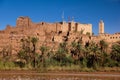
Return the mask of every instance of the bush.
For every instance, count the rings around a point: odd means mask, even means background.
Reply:
[[[2,61],[0,61],[0,69],[4,69],[4,62]]]
[[[5,69],[14,69],[15,68],[15,64],[12,62],[5,62],[5,66],[4,64]]]
[[[6,62],[0,61],[0,69],[15,69],[15,65],[14,62]]]

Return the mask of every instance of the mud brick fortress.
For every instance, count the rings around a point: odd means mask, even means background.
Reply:
[[[28,36],[31,37],[37,37],[39,40],[37,45],[38,47],[38,53],[39,51],[40,46],[44,45],[52,47],[54,49],[56,49],[58,47],[59,43],[61,43],[65,41],[69,43],[74,42],[72,41],[77,41],[81,39],[82,39],[83,43],[84,44],[89,41],[95,41],[96,43],[100,41],[100,40],[104,40],[111,44],[112,43],[116,42],[116,41],[120,40],[120,33],[110,34],[108,34],[104,33],[104,22],[101,20],[99,23],[99,32],[98,36],[94,36],[92,30],[92,24],[83,24],[76,22],[73,21],[69,22],[61,21],[63,22],[49,23],[43,22],[37,23],[33,23],[29,17],[19,17],[18,19],[17,17],[16,25],[17,26],[13,27],[9,25],[7,25],[5,30],[1,30],[0,33],[0,51],[2,51],[4,49],[9,51],[10,50],[12,54],[15,54],[20,50],[21,46],[21,39],[27,38]]]

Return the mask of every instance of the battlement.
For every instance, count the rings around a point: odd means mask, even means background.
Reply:
[[[16,27],[26,27],[30,26],[31,22],[32,23],[29,17],[25,17],[21,16],[22,17],[17,18],[16,25]]]

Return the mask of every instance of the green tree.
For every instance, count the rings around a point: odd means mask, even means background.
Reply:
[[[112,45],[111,57],[112,61],[113,59],[116,63],[115,62],[116,66],[120,66],[120,44],[119,43],[115,43],[117,44]]]
[[[35,69],[36,67],[36,45],[38,41],[38,38],[36,37],[32,37],[31,40],[33,46],[33,50],[32,50],[34,61],[33,59],[34,67]]]
[[[47,57],[49,49],[47,46],[41,46],[40,49],[41,53],[40,60],[42,63],[42,64],[44,68],[46,66],[45,61],[46,58],[47,60]]]
[[[24,50],[20,50],[17,55],[18,57],[18,59],[14,62],[21,68],[25,67],[28,57],[25,51]]]
[[[22,44],[21,49],[19,52],[24,51],[24,53],[26,56],[25,55],[26,59],[26,65],[28,65],[29,69],[31,67],[32,57],[32,51],[31,38],[29,36],[26,38],[22,38],[21,41],[21,46]],[[19,58],[20,58],[19,54],[18,57]]]
[[[105,40],[100,40],[99,45],[100,43],[100,48],[102,53],[107,52],[108,45],[107,42],[103,41]]]
[[[101,61],[101,54],[98,46],[93,42],[91,42],[89,46],[89,50],[90,49],[87,59],[88,57],[88,67],[91,67],[96,68],[100,65]]]
[[[78,42],[80,41],[76,42],[72,42],[71,44],[72,48],[71,49],[71,53],[74,59],[75,59],[74,62],[76,64],[82,65],[85,59],[83,58],[85,57],[83,45],[82,47],[81,42],[82,41]]]
[[[22,52],[24,52],[24,55],[26,59],[25,59],[26,60],[26,63],[28,65],[28,67],[34,67],[35,68],[35,64],[36,64],[36,45],[38,41],[38,38],[37,37],[30,37],[28,36],[27,38],[23,38],[23,39],[21,39],[21,44],[22,44],[20,52],[18,53],[18,58],[20,58],[21,59],[21,57],[20,56],[21,54],[23,55]],[[21,52],[21,51],[23,51]],[[20,53],[20,54],[19,53]]]
[[[66,58],[65,52],[63,48],[58,48],[58,49],[55,55],[55,59],[61,64],[59,65],[64,65],[62,63],[64,62],[65,56]]]
[[[67,56],[68,52],[67,43],[65,42],[62,43],[61,42],[55,54],[54,59],[58,61],[60,66],[66,65],[68,59]]]

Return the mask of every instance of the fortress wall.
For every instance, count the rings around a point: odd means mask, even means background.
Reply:
[[[77,31],[79,31],[79,32],[83,30],[84,30],[83,24],[78,23],[77,27]]]
[[[48,33],[52,32],[56,32],[56,24],[45,24],[44,26],[43,24],[44,30],[44,31]]]
[[[69,27],[71,27],[71,31],[76,31],[76,27],[78,27],[74,24],[76,23],[72,21],[73,22],[71,22]]]
[[[98,37],[102,37],[100,38],[103,39],[107,41],[108,42],[113,42],[120,41],[120,34],[114,33],[116,34],[102,34]]]
[[[59,23],[55,23],[56,27],[56,32],[62,31],[61,24]]]
[[[17,18],[16,26],[19,27],[29,27],[30,26],[32,22],[29,17],[21,17]]]
[[[68,23],[64,22],[61,26],[63,32],[65,32],[69,31]]]
[[[54,41],[57,42],[61,43],[62,41],[62,36],[54,36]]]
[[[86,34],[88,31],[92,36],[92,24],[80,24],[80,22],[77,26],[77,31],[82,31],[83,29],[83,34]]]
[[[110,35],[105,39],[109,42],[113,42],[120,41],[120,34],[112,34],[114,35]],[[106,36],[105,35],[105,37],[106,37]]]
[[[88,42],[90,41],[89,36],[83,35],[82,37],[83,45],[87,44],[85,43]]]
[[[100,37],[96,36],[92,36],[91,39],[91,41],[94,41],[96,43],[100,43],[98,42],[102,39]]]
[[[84,33],[87,34],[85,33],[89,32],[91,36],[92,34],[92,24],[84,24],[84,30],[85,28]]]

